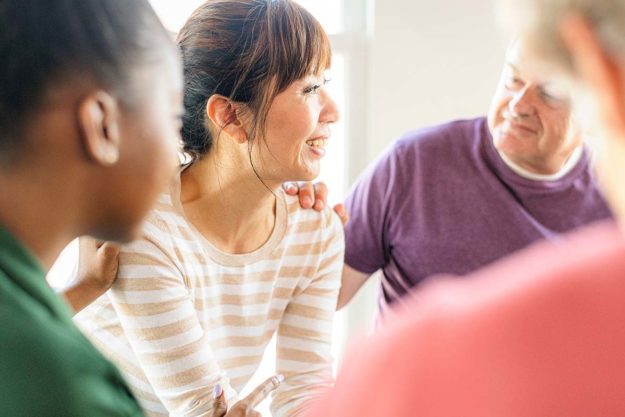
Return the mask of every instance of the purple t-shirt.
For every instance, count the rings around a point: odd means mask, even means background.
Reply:
[[[495,149],[485,118],[453,122],[409,133],[398,140],[358,181],[347,199],[346,205],[351,217],[346,227],[346,264],[359,271],[369,273],[382,269],[382,302],[391,303],[428,276],[441,273],[463,275],[543,238],[554,239],[564,232],[596,220],[611,217],[611,213],[599,192],[585,149],[579,163],[562,178],[552,181],[538,181],[521,177],[508,167]]]

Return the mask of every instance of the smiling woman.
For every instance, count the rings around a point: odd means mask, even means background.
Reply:
[[[176,37],[182,55],[185,84],[182,140],[189,162],[181,168],[144,227],[142,239],[121,249],[119,278],[109,293],[84,311],[77,319],[92,341],[120,365],[149,416],[210,414],[216,405],[207,392],[223,392],[232,407],[259,365],[272,336],[276,335],[275,369],[285,377],[272,399],[273,416],[291,416],[303,410],[332,382],[331,351],[332,324],[337,300],[343,256],[342,224],[329,208],[321,212],[301,209],[297,198],[286,196],[281,186],[284,181],[311,180],[317,176],[332,124],[339,119],[337,107],[325,87],[325,72],[332,62],[329,40],[315,17],[293,1],[222,0],[204,3],[189,18]]]
[[[351,120],[364,120],[363,107],[366,93],[360,83],[364,73],[360,70],[364,65],[357,60],[362,59],[359,42],[353,42],[354,34],[347,32],[346,1],[342,0],[295,0],[308,10],[318,20],[329,35],[333,45],[333,59],[331,71],[327,74],[331,81],[326,87],[337,103],[338,108],[349,112],[332,127],[332,139],[326,145],[327,154],[320,162],[321,172],[318,179],[328,184],[330,192],[329,197],[333,202],[342,202],[348,182],[347,174],[348,170],[354,171],[353,178],[365,162],[359,160],[360,154],[352,155],[351,160],[347,161],[348,136],[347,123]],[[205,0],[181,0],[174,2],[167,0],[149,0],[166,27],[173,33],[178,33],[186,20],[196,8],[202,4]],[[356,137],[361,138],[365,136],[366,126],[360,123],[354,123],[351,129]],[[363,13],[366,2],[358,2],[360,10],[351,10],[352,18]],[[350,79],[346,79],[346,70],[355,72]],[[354,94],[353,98],[345,96],[347,92]],[[350,98],[353,103],[348,105]]]

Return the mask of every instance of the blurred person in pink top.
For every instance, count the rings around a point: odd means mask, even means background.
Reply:
[[[625,416],[625,241],[622,228],[610,222],[593,225],[568,235],[558,243],[540,243],[480,271],[467,280],[435,280],[396,309],[388,323],[371,341],[359,344],[349,353],[335,385],[310,416],[328,417],[409,416],[431,417],[478,416],[482,417]],[[603,189],[620,225],[625,221],[625,2],[620,0],[501,0],[503,25],[522,40],[533,55],[535,64],[559,76],[561,88],[572,93],[574,105],[581,107],[580,114],[595,113],[588,119],[600,139],[597,151]]]

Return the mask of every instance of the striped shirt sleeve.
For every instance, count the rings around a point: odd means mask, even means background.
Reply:
[[[217,363],[194,307],[193,299],[184,281],[184,277],[173,256],[168,255],[174,250],[168,237],[166,223],[151,220],[144,229],[146,234],[143,238],[124,247],[120,256],[120,268],[117,280],[109,294],[126,336],[145,375],[159,398],[172,416],[209,416],[212,410],[212,390],[218,382],[223,387],[230,404],[236,402],[236,394]]]
[[[327,221],[326,229],[327,237],[322,244],[322,256],[315,275],[305,287],[297,290],[290,301],[278,328],[277,345],[277,372],[285,375],[285,380],[273,397],[271,408],[274,417],[299,416],[333,384],[332,370],[331,343],[334,317],[339,289],[344,257],[344,241],[343,228],[338,217],[330,211],[326,211]]]

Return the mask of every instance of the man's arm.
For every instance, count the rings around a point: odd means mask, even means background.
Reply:
[[[358,271],[345,264],[342,271],[341,286],[337,304],[337,310],[343,308],[354,296],[365,283],[371,275],[369,274]]]

